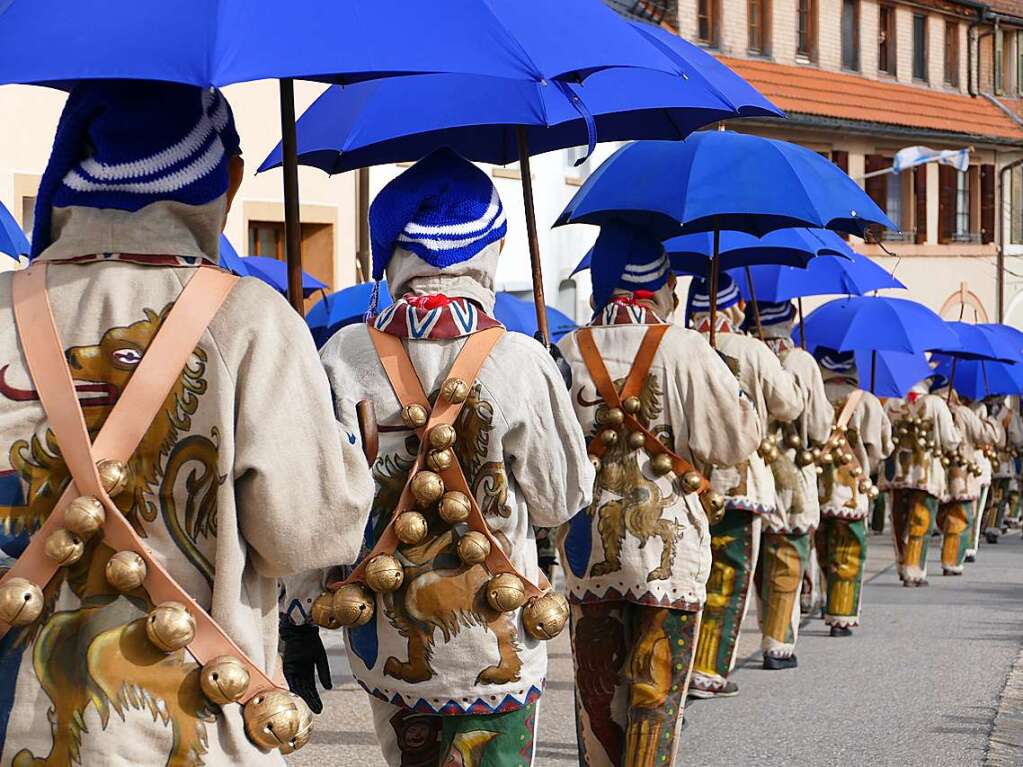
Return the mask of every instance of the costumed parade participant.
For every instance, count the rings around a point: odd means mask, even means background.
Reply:
[[[860,611],[867,543],[867,520],[872,500],[880,494],[870,479],[893,450],[891,422],[877,397],[861,388],[853,353],[830,352],[822,349],[817,354],[823,373],[827,395],[835,409],[835,434],[826,444],[821,457],[822,473],[819,478],[822,523],[816,535],[817,559],[824,592],[824,618],[832,637],[848,637],[860,623]]]
[[[374,403],[379,427],[379,450],[373,467],[376,489],[365,553],[357,570],[322,596],[312,618],[322,625],[347,627],[346,644],[353,675],[369,695],[377,736],[388,765],[486,764],[500,767],[532,764],[538,726],[537,713],[547,670],[546,640],[558,634],[569,618],[567,601],[551,590],[538,565],[533,527],[558,527],[590,502],[594,475],[561,373],[546,349],[528,336],[506,332],[494,316],[494,280],[507,226],[501,199],[487,174],[449,150],[435,152],[387,184],[370,209],[374,279],[385,277],[396,301],[368,323],[343,328],[321,352],[340,410],[366,398]]]
[[[974,460],[980,471],[977,481],[979,485],[979,494],[975,505],[970,532],[970,545],[965,554],[964,561],[968,563],[975,561],[978,554],[980,537],[983,530],[992,486],[994,463],[997,459],[997,446],[1005,441],[1005,430],[997,419],[989,415],[987,406],[983,401],[977,400],[968,405],[984,425],[983,440],[975,447]]]
[[[713,465],[710,477],[714,490],[726,498],[725,515],[711,530],[713,565],[707,588],[707,602],[701,626],[689,695],[700,698],[726,697],[738,694],[737,684],[728,678],[734,667],[740,629],[747,609],[760,549],[762,521],[765,517],[775,518],[778,506],[772,473],[763,456],[772,456],[777,447],[768,433],[771,423],[788,424],[803,411],[803,395],[793,375],[783,369],[782,364],[765,343],[741,333],[744,314],[738,287],[725,272],[718,279],[717,310],[715,321],[717,349],[737,378],[741,389],[753,402],[763,438],[758,450],[739,463]],[[695,278],[690,287],[687,309],[687,324],[706,335],[711,327],[709,284],[705,279]]]
[[[244,170],[230,108],[219,91],[172,84],[91,81],[75,86],[67,100],[37,198],[31,269],[1,276],[0,403],[4,457],[3,551],[15,558],[0,587],[4,708],[0,725],[3,764],[274,765],[308,740],[312,716],[302,700],[278,686],[277,576],[355,558],[367,516],[371,480],[360,448],[340,436],[326,379],[304,322],[279,295],[257,279],[239,280],[216,268],[220,231]]]
[[[797,665],[795,650],[801,617],[800,596],[804,573],[808,571],[814,534],[820,523],[817,471],[812,449],[825,443],[831,433],[833,414],[820,370],[813,356],[793,343],[792,336],[796,310],[791,302],[747,304],[745,328],[750,334],[762,330],[765,343],[778,357],[785,371],[794,377],[802,394],[805,408],[798,418],[787,424],[772,423],[769,434],[775,441],[775,449],[768,449],[766,456],[774,481],[777,504],[773,512],[763,517],[759,560],[755,577],[765,670],[791,669]]]
[[[675,307],[675,278],[660,242],[623,225],[608,225],[602,229],[592,256],[594,318],[589,326],[564,337],[559,346],[573,373],[573,405],[588,438],[590,455],[598,471],[592,505],[562,529],[560,547],[571,604],[579,763],[591,767],[642,767],[675,763],[695,643],[711,565],[708,520],[723,509],[698,467],[739,462],[756,449],[760,435],[756,414],[727,367],[698,334],[667,323]]]
[[[1002,396],[990,397],[987,402],[990,416],[998,422],[1004,435],[1001,442],[995,445],[991,488],[984,518],[983,532],[988,543],[997,543],[1000,536],[1007,530],[1006,521],[1012,507],[1018,504],[1020,499],[1019,475],[1016,464],[1018,452],[1023,448],[1023,419],[1011,405],[1010,398]]]
[[[946,452],[957,450],[961,437],[945,400],[929,393],[929,380],[915,384],[905,399],[891,398],[885,404],[885,411],[892,423],[896,444],[895,451],[886,462],[880,485],[882,492],[890,492],[893,534],[898,562],[898,574],[904,586],[928,586],[926,563],[930,536],[934,527],[940,499],[944,496],[947,480],[942,458]]]

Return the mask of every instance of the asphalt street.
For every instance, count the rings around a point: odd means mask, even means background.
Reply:
[[[930,551],[931,586],[919,589],[902,588],[894,570],[892,546],[887,535],[870,538],[862,627],[851,638],[830,638],[821,620],[806,622],[797,647],[798,670],[763,672],[755,617],[748,618],[740,646],[740,665],[733,677],[740,687],[740,696],[728,700],[690,701],[678,765],[783,767],[815,765],[929,767],[984,765],[1003,687],[1023,642],[1023,542],[1017,533],[994,546],[982,545],[979,560],[961,578],[933,575],[939,554],[936,538]],[[353,681],[337,633],[328,640],[336,688],[324,696],[325,707],[309,746],[288,758],[295,767],[341,766],[383,767],[365,693]],[[550,681],[542,702],[537,765],[576,765],[571,655],[566,633],[552,643]],[[1023,764],[1022,748],[1017,756],[1004,763]]]

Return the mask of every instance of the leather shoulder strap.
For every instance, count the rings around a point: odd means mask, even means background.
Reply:
[[[430,404],[417,373],[405,349],[401,339],[397,336],[383,332],[371,326],[366,326],[378,357],[393,391],[403,407],[413,404],[419,404],[430,410]]]

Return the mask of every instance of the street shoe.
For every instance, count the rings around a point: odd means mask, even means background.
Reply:
[[[700,699],[729,698],[737,696],[738,692],[738,686],[735,682],[728,680],[722,685],[713,685],[706,688],[698,687],[691,684],[688,693],[688,697]]]
[[[853,632],[851,627],[847,627],[834,625],[830,629],[830,637],[847,637],[852,636]]]
[[[778,657],[766,654],[763,656],[763,670],[782,670],[796,668],[798,665],[796,656],[792,655],[787,657]]]
[[[972,563],[976,562],[976,558],[974,554],[969,554],[965,556],[964,561],[966,563]]]
[[[998,544],[999,534],[992,532],[986,532],[985,535],[987,543],[992,544]]]
[[[943,576],[960,576],[963,574],[961,569],[957,570],[948,568],[943,568]]]

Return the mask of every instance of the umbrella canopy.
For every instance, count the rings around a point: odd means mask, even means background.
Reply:
[[[720,232],[719,251],[719,268],[729,270],[758,265],[785,265],[799,272],[817,257],[822,255],[843,256],[849,247],[840,248],[821,234],[828,234],[844,246],[840,237],[826,230],[816,230],[799,227],[772,231],[760,237],[739,231]],[[713,234],[709,232],[699,232],[672,238],[665,242],[665,249],[671,259],[673,270],[680,274],[708,276],[713,255]]]
[[[225,269],[240,277],[249,276],[253,276],[246,266],[243,260],[238,254],[236,250],[226,236],[222,234],[220,240],[219,265]]]
[[[946,324],[957,335],[958,345],[952,350],[937,349],[941,355],[961,359],[984,359],[1012,363],[1023,362],[1023,352],[1012,343],[1007,336],[997,332],[984,325],[978,325],[957,321],[951,321]]]
[[[880,350],[919,353],[933,349],[959,349],[958,338],[941,317],[923,305],[909,300],[886,297],[852,296],[831,301],[819,307],[805,318],[806,347],[812,350],[822,346],[839,351]]]
[[[1019,354],[1023,354],[1023,331],[1012,326],[996,323],[984,323],[979,326],[986,328],[990,332],[1006,340],[1012,350]]]
[[[286,293],[288,289],[287,263],[273,258],[260,256],[250,256],[240,259],[249,276],[261,279],[276,290]],[[318,290],[325,290],[327,286],[307,273],[302,272],[302,284],[303,294],[306,298]]]
[[[889,351],[856,350],[855,355],[860,384],[863,388],[879,397],[904,397],[917,384],[935,374],[923,353],[913,354]]]
[[[27,255],[31,252],[30,243],[21,228],[4,205],[0,202],[0,253],[10,256],[17,262],[20,255]]]
[[[163,80],[203,86],[216,86],[267,78],[358,80],[386,75],[443,72],[460,72],[533,81],[579,78],[609,66],[635,66],[673,73],[678,68],[667,55],[598,0],[413,0],[325,2],[313,0],[180,0],[170,3],[105,0],[101,3],[68,3],[64,0],[6,0],[2,5],[0,83],[58,83],[88,78]]]
[[[936,363],[935,371],[952,381],[953,388],[961,395],[973,400],[978,400],[991,395],[1013,395],[1023,393],[1023,366],[981,359],[957,359],[948,355],[934,354],[931,361]],[[952,375],[954,365],[954,378]]]
[[[499,292],[496,296],[494,315],[508,330],[534,336],[538,329],[534,306],[532,302],[520,299],[509,293]],[[552,340],[556,342],[565,334],[577,328],[576,322],[558,310],[547,305],[546,312]]]
[[[781,113],[741,78],[704,51],[679,38],[678,74],[621,67],[594,73],[584,81],[568,84],[463,74],[443,74],[399,77],[328,88],[297,120],[298,162],[335,174],[379,164],[415,161],[440,148],[448,148],[473,161],[504,165],[519,160],[517,128],[527,126],[526,135],[531,155],[602,141],[653,138],[682,140],[693,130],[719,120],[743,116],[777,116]],[[282,164],[282,148],[279,143],[259,168],[261,172]]]
[[[623,220],[645,228],[663,240],[684,233],[719,230],[735,230],[757,235],[788,227],[814,227],[863,234],[869,226],[897,227],[847,174],[813,151],[791,143],[725,131],[708,131],[692,135],[683,142],[649,141],[626,144],[594,172],[559,217],[557,224],[579,223],[600,224],[610,220]]]
[[[368,309],[374,285],[373,283],[362,283],[341,290],[325,297],[311,308],[306,319],[318,347],[322,345],[342,327],[362,321]],[[388,289],[386,279],[380,283],[378,306],[381,310],[391,305],[393,301]]]

